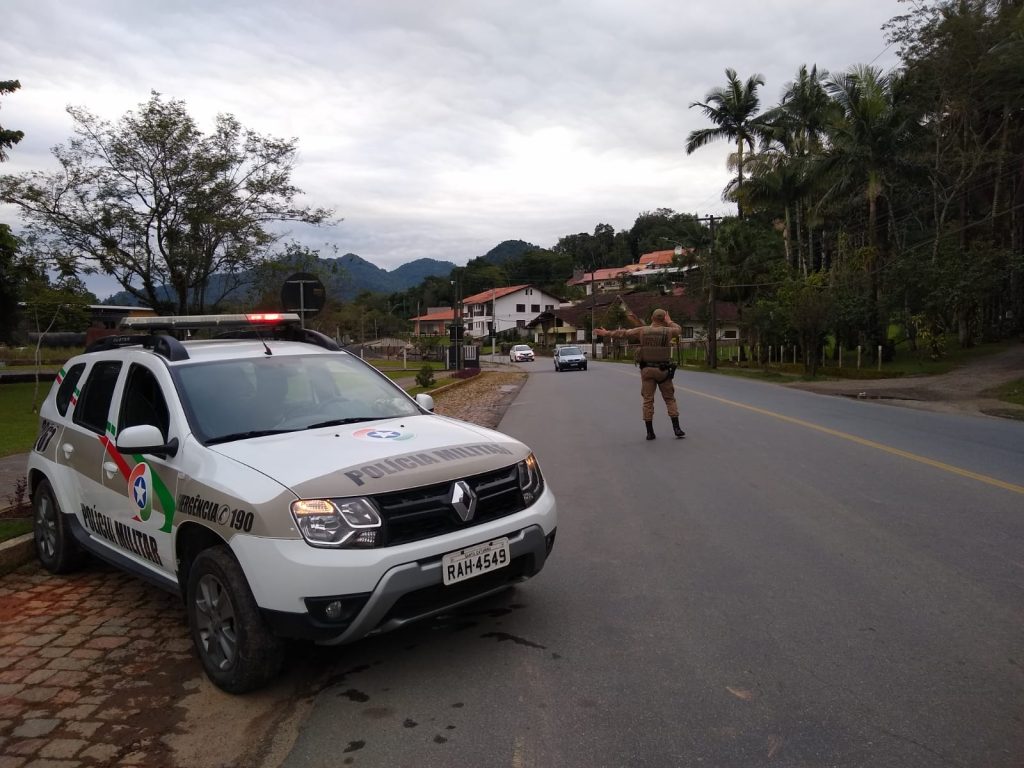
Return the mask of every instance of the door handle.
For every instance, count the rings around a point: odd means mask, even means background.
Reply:
[[[74,446],[70,443],[65,443],[61,445],[65,459],[69,459],[74,452]]]
[[[105,472],[108,479],[112,479],[118,472],[118,467],[115,463],[110,461],[103,462],[103,468]]]

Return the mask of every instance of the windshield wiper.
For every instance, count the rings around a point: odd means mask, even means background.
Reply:
[[[392,417],[372,416],[363,416],[361,417],[351,417],[331,420],[315,423],[306,427],[307,430],[324,427],[337,426],[349,424],[376,420],[380,420]]]
[[[217,436],[206,441],[206,445],[210,445],[237,440],[246,439],[290,432],[295,431],[291,429],[269,429],[267,430],[256,430],[233,433],[225,435]]]

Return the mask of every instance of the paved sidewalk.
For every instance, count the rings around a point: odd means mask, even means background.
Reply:
[[[173,731],[182,714],[174,707],[197,672],[180,600],[119,571],[96,563],[79,573],[55,578],[32,563],[0,578],[0,768],[87,768],[93,766],[166,766],[175,763],[161,737]]]

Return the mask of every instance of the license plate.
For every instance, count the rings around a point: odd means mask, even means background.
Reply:
[[[443,584],[448,585],[453,584],[508,565],[510,561],[508,539],[504,537],[447,554],[442,557]]]

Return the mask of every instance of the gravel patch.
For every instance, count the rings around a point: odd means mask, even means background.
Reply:
[[[469,422],[492,429],[496,428],[508,407],[512,403],[529,376],[525,373],[499,372],[485,372],[435,395],[435,413]]]

